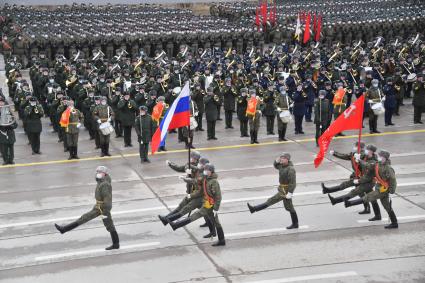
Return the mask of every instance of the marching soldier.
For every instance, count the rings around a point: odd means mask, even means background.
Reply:
[[[320,90],[318,99],[315,100],[314,109],[314,122],[316,126],[316,133],[315,137],[316,141],[316,146],[320,146],[318,144],[318,140],[321,135],[326,131],[328,124],[330,114],[329,111],[329,103],[328,99],[325,98],[326,94],[326,90]]]
[[[129,93],[125,93],[123,97],[118,103],[118,108],[120,112],[121,123],[124,133],[124,146],[127,147],[132,147],[131,138],[131,132],[133,125],[134,127],[135,119],[135,114],[137,110],[137,106],[134,100],[130,99],[130,95]]]
[[[79,130],[81,126],[84,121],[84,114],[74,107],[74,100],[70,99],[68,102],[68,109],[64,112],[62,117],[68,115],[67,117],[68,122],[65,128],[66,137],[68,149],[70,154],[68,160],[75,159],[79,159],[78,154],[78,146]]]
[[[194,213],[188,217],[180,221],[176,222],[170,222],[170,225],[174,231],[175,230],[182,227],[187,225],[192,222],[202,217],[207,217],[209,222],[213,223],[211,227],[215,227],[218,238],[218,242],[215,243],[211,246],[224,246],[225,244],[224,232],[220,222],[218,218],[218,213],[222,199],[220,187],[219,183],[217,180],[218,176],[215,172],[215,167],[211,164],[205,164],[203,172],[204,178],[202,182],[203,198],[203,206]]]
[[[350,161],[352,166],[353,172],[350,176],[348,180],[343,182],[339,185],[332,187],[326,187],[323,182],[321,185],[323,194],[327,194],[343,190],[347,188],[355,186],[354,180],[359,178],[361,174],[361,168],[359,164],[355,158],[355,154],[359,151],[358,148],[360,145],[360,157],[362,160],[365,159],[364,150],[365,144],[362,142],[355,142],[353,148],[351,152],[347,154],[340,153],[333,150],[329,150],[331,155],[340,159]],[[365,204],[364,210],[358,213],[361,214],[370,214],[370,206],[367,204]]]
[[[421,120],[422,114],[425,110],[425,83],[423,80],[424,75],[422,74],[418,74],[417,77],[417,81],[414,83],[413,88],[413,93],[414,93],[412,102],[414,109],[414,124],[424,124]]]
[[[104,166],[98,166],[96,169],[96,174],[95,176],[97,184],[96,188],[95,193],[96,204],[91,211],[83,215],[77,220],[69,224],[62,226],[55,224],[56,229],[62,234],[72,230],[81,225],[99,216],[101,216],[104,225],[111,236],[112,241],[112,245],[106,248],[106,250],[119,249],[119,238],[114,225],[111,214],[112,204],[112,190],[111,179],[108,168]]]
[[[44,113],[43,107],[40,105],[35,97],[31,97],[29,100],[29,105],[26,106],[24,111],[25,123],[25,129],[28,136],[29,141],[31,145],[33,155],[37,154],[41,154],[40,149],[40,136],[42,129],[41,118],[43,117]]]
[[[139,116],[136,117],[135,124],[135,129],[138,137],[139,149],[139,153],[141,160],[141,162],[145,162],[149,163],[150,161],[148,157],[149,144],[155,131],[156,125],[152,118],[148,113],[148,108],[144,105],[139,107]]]
[[[93,111],[93,117],[96,122],[99,139],[99,143],[101,150],[101,157],[110,156],[109,150],[110,138],[110,133],[105,134],[101,131],[100,126],[104,123],[108,123],[109,126],[112,127],[110,123],[113,119],[114,113],[111,107],[107,105],[107,98],[102,95],[100,104],[96,105]],[[113,132],[113,127],[112,130]]]
[[[254,206],[247,203],[247,205],[251,213],[257,212],[275,204],[283,200],[284,207],[291,214],[292,224],[286,228],[289,229],[294,229],[299,227],[297,214],[292,203],[292,198],[294,191],[296,187],[296,172],[292,162],[290,154],[285,152],[280,155],[274,162],[274,166],[279,172],[279,181],[278,192],[264,203]]]
[[[377,149],[374,145],[371,144],[366,146],[364,153],[364,158],[358,162],[359,166],[359,171],[358,177],[353,178],[353,183],[355,188],[348,193],[339,197],[332,197],[329,193],[328,195],[332,205],[348,200],[356,196],[362,197],[368,193],[372,191],[375,184],[374,176],[375,174],[374,170],[377,159],[375,153]],[[374,217],[369,219],[369,221],[376,221],[381,220],[381,216],[379,206],[376,201],[371,201],[373,210],[375,215]],[[338,188],[328,189],[329,192],[336,192],[345,187],[341,186]],[[355,157],[362,156],[357,153],[354,153]]]
[[[398,223],[397,218],[392,208],[392,202],[390,198],[390,194],[394,194],[396,189],[397,184],[394,169],[391,167],[390,154],[389,152],[382,150],[378,154],[378,161],[375,165],[374,169],[375,177],[376,182],[375,189],[362,198],[354,200],[345,200],[345,207],[348,207],[364,203],[368,203],[374,201],[380,200],[382,205],[387,212],[389,216],[391,223],[385,226],[386,229],[391,229],[398,228]]]

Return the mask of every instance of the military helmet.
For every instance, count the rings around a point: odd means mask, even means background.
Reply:
[[[99,166],[96,168],[96,172],[99,173],[109,174],[109,169],[105,166]]]
[[[377,147],[375,145],[371,144],[370,144],[366,146],[366,149],[371,151],[375,153],[377,151]]]
[[[379,156],[383,157],[388,160],[390,158],[390,154],[389,152],[385,150],[381,150],[378,154]]]
[[[201,154],[197,151],[191,151],[190,156],[190,158],[192,158],[196,160],[199,160],[201,156]]]
[[[213,173],[215,172],[215,166],[212,164],[209,163],[204,166],[204,170],[209,171]]]
[[[202,157],[200,158],[198,163],[199,163],[203,165],[210,163],[209,162],[209,161],[206,157]]]
[[[280,158],[284,158],[288,160],[288,162],[291,158],[291,155],[289,153],[285,152],[284,152],[280,154]]]
[[[365,145],[365,143],[364,142],[360,142],[360,148],[363,149],[364,149]],[[357,147],[359,146],[359,142],[357,141],[353,144]]]
[[[139,110],[147,111],[148,110],[147,106],[143,105],[139,107]]]

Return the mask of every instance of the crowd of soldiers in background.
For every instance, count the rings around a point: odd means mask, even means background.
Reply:
[[[134,47],[118,41],[116,45],[78,46],[71,48],[43,48],[30,58],[30,82],[24,79],[21,72],[23,59],[13,50],[6,60],[6,71],[10,96],[21,119],[34,155],[40,153],[41,117],[49,117],[54,131],[58,133],[59,142],[64,142],[64,151],[70,151],[70,159],[77,158],[78,135],[80,124],[84,124],[97,148],[101,148],[101,156],[109,155],[109,134],[99,128],[104,122],[112,123],[116,137],[124,136],[124,146],[132,147],[131,132],[133,127],[137,131],[141,160],[147,162],[147,150],[152,135],[168,108],[172,104],[186,81],[190,81],[192,102],[191,115],[195,122],[192,127],[179,129],[178,140],[185,143],[186,148],[193,148],[193,131],[203,131],[204,116],[207,123],[207,140],[217,139],[215,132],[216,122],[224,116],[226,130],[233,128],[233,114],[236,113],[240,123],[240,137],[251,137],[251,143],[257,143],[261,117],[265,115],[267,135],[274,135],[277,121],[278,141],[285,141],[287,126],[293,118],[295,134],[303,134],[303,120],[316,123],[316,139],[351,103],[357,97],[366,93],[365,117],[369,118],[369,129],[371,133],[379,133],[377,120],[382,111],[371,107],[381,103],[385,109],[385,126],[393,126],[392,115],[399,115],[399,109],[403,104],[403,99],[413,97],[414,123],[421,123],[421,114],[425,109],[424,67],[425,45],[420,34],[401,33],[389,38],[376,37],[369,41],[353,41],[345,44],[332,38],[332,44],[313,43],[301,45],[294,41],[265,44],[264,33],[254,32],[261,35],[260,40],[250,37],[247,45],[244,38],[239,38],[234,42],[221,41],[223,34],[217,34],[217,41],[197,45],[186,41],[173,41],[173,47],[148,41]],[[60,125],[61,114],[69,107],[73,108],[71,123],[66,128]],[[254,113],[248,111],[249,102],[252,98],[258,101]],[[74,6],[62,9],[82,13],[84,9]],[[14,12],[33,11],[29,8],[7,8]],[[3,21],[6,30],[16,24],[16,20],[11,22]],[[159,8],[140,6],[141,12]],[[87,18],[94,7],[87,6]],[[127,9],[124,5],[109,9]],[[182,17],[191,13],[182,10]],[[6,164],[12,163],[9,153]],[[155,49],[145,49],[150,43]],[[251,24],[245,28],[256,30]],[[179,34],[180,38],[185,38],[188,34]],[[160,150],[167,150],[162,144]],[[175,54],[174,46],[179,46]]]

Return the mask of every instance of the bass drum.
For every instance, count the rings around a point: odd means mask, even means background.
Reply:
[[[195,118],[196,117],[190,117],[190,126],[191,130],[193,130],[197,128],[198,126],[198,124]]]
[[[282,123],[286,124],[290,122],[291,120],[291,114],[289,110],[284,110],[280,112],[279,117],[281,119]]]
[[[382,103],[380,102],[378,103],[376,103],[371,106],[372,111],[373,109],[374,114],[379,116],[380,115],[381,115],[385,113],[385,109]]]

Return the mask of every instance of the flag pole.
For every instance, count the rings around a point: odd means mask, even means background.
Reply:
[[[190,82],[186,82],[189,84],[189,118],[188,133],[187,142],[189,143],[190,135],[190,129],[191,131],[190,124],[190,117],[191,105],[192,107],[191,102],[191,98],[190,91],[191,93],[190,86]],[[191,146],[189,145],[188,148],[188,158],[189,170],[190,168],[190,160]]]
[[[360,146],[362,133],[363,125],[364,107],[361,115],[361,127],[360,125],[359,130],[358,144],[357,146],[358,150],[358,154],[360,154],[360,148],[361,148]],[[364,95],[364,94],[365,93],[361,94]]]

